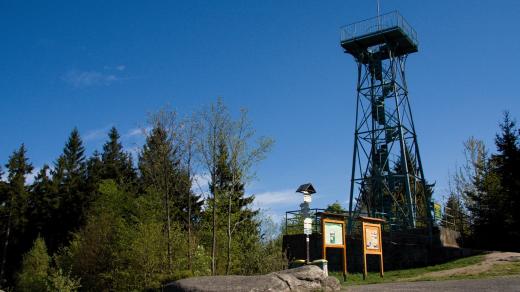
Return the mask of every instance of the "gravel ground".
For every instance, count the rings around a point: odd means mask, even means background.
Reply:
[[[354,291],[359,292],[378,291],[468,291],[472,292],[481,291],[500,291],[509,292],[511,291],[520,292],[520,276],[512,276],[510,277],[500,277],[487,279],[467,280],[430,281],[411,282],[365,285],[347,287],[342,289],[341,291]]]

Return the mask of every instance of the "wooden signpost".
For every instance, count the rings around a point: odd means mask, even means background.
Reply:
[[[382,242],[382,233],[381,224],[385,222],[385,220],[377,218],[365,217],[359,217],[362,223],[363,239],[363,278],[366,279],[367,275],[367,255],[379,255],[380,259],[380,276],[383,277],[384,275],[383,257]]]
[[[321,213],[321,223],[323,239],[322,248],[322,258],[326,259],[327,248],[338,248],[342,249],[343,260],[342,258],[343,274],[344,279],[346,282],[347,272],[346,245],[346,239],[345,234],[346,226],[346,222],[342,216],[338,216],[340,217],[335,219],[333,214]],[[327,218],[328,215],[332,216],[332,218]]]

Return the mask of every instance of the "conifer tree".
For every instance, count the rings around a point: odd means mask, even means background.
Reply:
[[[500,205],[501,209],[495,211],[503,213],[503,227],[507,230],[509,246],[505,247],[507,249],[513,249],[520,250],[520,216],[518,211],[520,207],[520,146],[518,145],[520,138],[520,133],[516,126],[515,121],[511,119],[509,112],[505,111],[503,121],[500,125],[501,133],[496,135],[495,142],[498,152],[493,158],[496,162],[496,167],[495,171],[500,178],[500,183],[502,191],[502,196],[498,198],[504,202]]]
[[[219,228],[218,223],[218,214],[221,210],[216,211],[219,208],[217,202],[221,200],[219,192],[217,192],[216,185],[218,185],[218,169],[217,165],[222,158],[219,154],[219,146],[224,140],[230,130],[230,119],[229,114],[222,100],[218,99],[216,104],[211,104],[211,106],[202,112],[200,116],[200,125],[201,129],[197,141],[197,147],[201,161],[206,172],[210,177],[210,181],[209,185],[211,197],[207,201],[208,205],[205,212],[210,218],[207,218],[211,232],[211,274],[214,275],[217,273],[217,238]]]
[[[99,184],[103,178],[103,164],[100,153],[96,149],[93,153],[91,157],[87,160],[86,164],[87,188],[89,192],[96,193]]]
[[[229,274],[232,269],[232,254],[244,255],[246,249],[232,253],[233,246],[246,248],[250,247],[247,239],[253,239],[259,237],[259,224],[255,219],[258,213],[251,206],[254,200],[254,196],[245,197],[245,183],[253,177],[252,168],[256,163],[263,159],[273,143],[271,139],[263,138],[254,144],[250,142],[254,136],[254,132],[247,117],[247,113],[244,109],[237,120],[233,120],[220,99],[204,115],[205,133],[200,142],[203,157],[206,161],[206,165],[211,176],[210,189],[212,196],[209,200],[210,208],[213,213],[213,246],[218,246],[215,242],[219,227],[224,223],[226,236],[225,261],[225,273]],[[245,237],[239,234],[247,231],[249,235]],[[241,240],[233,245],[234,238]],[[214,266],[216,254],[212,253]],[[216,267],[212,267],[214,272]]]
[[[194,153],[193,137],[194,125],[183,121],[179,122],[175,111],[163,109],[149,116],[149,122],[153,128],[147,136],[146,142],[139,156],[138,166],[141,176],[141,187],[145,190],[151,190],[160,194],[163,206],[166,230],[168,241],[168,258],[172,258],[171,233],[172,225],[180,225],[188,234],[188,266],[190,266],[191,244],[191,231],[192,223],[198,221],[202,203],[199,196],[195,195],[192,189],[192,160]]]
[[[175,205],[173,200],[176,187],[174,184],[178,181],[178,170],[180,162],[178,156],[178,148],[174,146],[169,136],[167,131],[162,124],[158,124],[153,128],[151,134],[146,138],[146,142],[139,156],[138,166],[141,174],[141,179],[143,187],[150,190],[150,188],[154,191],[159,193],[162,199],[165,219],[166,235],[168,244],[167,248],[169,269],[172,270],[173,259],[171,241],[171,229],[173,217],[176,215],[173,209]]]
[[[53,218],[59,206],[59,202],[53,187],[52,181],[48,174],[49,174],[50,170],[49,166],[45,164],[39,171],[31,187],[30,197],[29,216],[32,228],[32,235],[35,236],[39,234],[45,238],[43,239],[50,239],[53,234],[49,234],[49,229],[53,224]]]
[[[462,203],[459,199],[455,194],[450,194],[445,204],[444,208],[443,221],[447,223],[449,227],[450,227],[456,230],[459,229],[460,225],[459,218],[460,220],[460,215],[462,211]]]
[[[465,188],[465,194],[471,204],[467,206],[471,213],[473,238],[476,244],[481,248],[505,250],[517,250],[520,245],[520,237],[518,229],[518,213],[519,199],[518,182],[519,152],[518,142],[519,138],[515,123],[506,111],[503,121],[500,125],[501,132],[496,135],[495,142],[498,152],[489,158],[484,155],[480,155],[473,172],[470,187]],[[495,241],[497,237],[507,236],[508,240]]]
[[[133,165],[131,155],[125,152],[120,141],[120,136],[116,128],[113,126],[110,130],[108,135],[109,139],[103,146],[103,152],[101,157],[103,165],[101,176],[102,179],[112,179],[121,185],[134,185],[136,178],[136,174]]]
[[[0,269],[0,281],[5,282],[5,272],[8,265],[15,265],[17,257],[25,251],[24,238],[28,221],[27,214],[29,193],[25,185],[26,176],[32,172],[33,168],[26,156],[27,152],[24,144],[22,144],[19,149],[14,151],[6,165],[8,172],[8,184],[4,201],[1,212],[6,218],[6,223],[4,227],[4,241],[2,245],[2,259]]]
[[[33,246],[29,252],[24,255],[20,272],[17,278],[17,291],[47,291],[47,279],[49,271],[49,266],[50,260],[44,240],[39,236],[34,242]]]
[[[56,192],[59,202],[59,208],[54,217],[60,224],[56,226],[54,230],[57,246],[68,242],[70,232],[78,229],[84,222],[88,205],[92,199],[89,192],[86,184],[87,174],[86,159],[84,154],[85,150],[78,129],[74,128],[70,135],[61,155],[56,161],[53,173],[53,183],[56,188]]]

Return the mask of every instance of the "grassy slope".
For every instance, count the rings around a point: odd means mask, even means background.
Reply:
[[[369,273],[367,279],[363,280],[362,274],[358,273],[348,275],[347,282],[342,282],[342,273],[332,273],[330,274],[338,278],[343,285],[355,285],[393,282],[411,280],[413,281],[426,280],[467,279],[520,274],[520,262],[513,262],[496,265],[489,271],[475,275],[458,275],[443,277],[428,277],[424,276],[426,273],[464,267],[479,263],[485,258],[481,255],[459,259],[442,264],[420,268],[390,271],[384,273],[384,278],[380,278],[378,273]]]

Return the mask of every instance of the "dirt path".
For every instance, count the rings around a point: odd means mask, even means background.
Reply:
[[[457,275],[475,275],[483,273],[489,271],[494,265],[507,263],[509,262],[520,261],[520,253],[510,252],[490,252],[484,255],[484,259],[482,262],[464,267],[447,270],[433,272],[427,273],[417,277],[406,279],[404,281],[416,280],[422,278],[428,278],[447,277]]]

